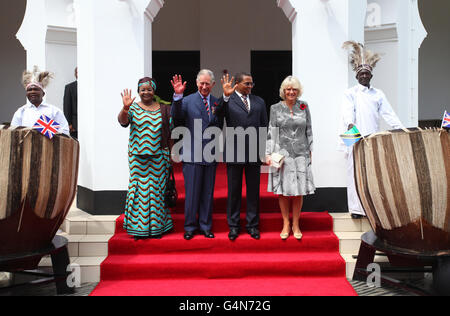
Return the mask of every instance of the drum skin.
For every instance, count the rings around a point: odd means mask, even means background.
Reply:
[[[0,256],[33,252],[49,245],[68,213],[75,197],[78,177],[79,151],[79,142],[65,135],[58,134],[51,140],[34,130],[26,128],[13,128],[0,125]]]
[[[404,131],[400,130],[375,134],[364,139],[355,145],[354,154],[356,187],[362,204],[372,227],[377,236],[389,244],[420,253],[427,253],[450,254],[450,133],[443,129],[412,129]]]

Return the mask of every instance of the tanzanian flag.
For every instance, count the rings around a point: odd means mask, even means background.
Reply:
[[[341,136],[346,146],[350,147],[352,146],[360,140],[362,139],[362,137],[359,131],[355,125],[354,127],[342,135]]]

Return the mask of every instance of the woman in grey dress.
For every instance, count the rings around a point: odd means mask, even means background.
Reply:
[[[299,220],[303,202],[303,196],[313,194],[315,190],[311,165],[313,140],[310,111],[307,103],[299,99],[303,91],[301,84],[297,78],[290,76],[283,81],[280,90],[280,97],[284,100],[272,106],[270,112],[270,120],[266,151],[266,162],[269,166],[273,163],[271,155],[275,153],[284,156],[284,161],[280,169],[272,167],[269,174],[268,191],[279,195],[279,203],[284,222],[282,231],[280,235],[283,240],[288,238],[291,230],[290,223],[290,212],[292,208],[293,216],[292,231],[295,238],[301,240],[302,234],[299,225]]]

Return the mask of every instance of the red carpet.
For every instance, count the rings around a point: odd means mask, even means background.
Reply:
[[[332,218],[326,213],[302,213],[301,226],[304,236],[303,241],[298,241],[292,236],[286,241],[282,241],[279,236],[282,222],[278,209],[276,197],[266,192],[267,176],[264,175],[261,187],[262,200],[261,229],[261,240],[255,241],[244,231],[235,242],[228,241],[228,229],[225,212],[226,202],[226,178],[224,166],[220,166],[218,171],[215,201],[218,212],[214,217],[214,227],[215,239],[207,239],[202,236],[196,236],[192,241],[184,241],[183,236],[184,218],[182,214],[174,214],[175,231],[159,240],[145,240],[135,241],[122,230],[123,216],[117,220],[116,235],[109,241],[109,257],[101,264],[101,282],[91,295],[96,296],[116,296],[120,295],[147,296],[304,296],[357,295],[345,278],[345,262],[339,254],[339,241],[333,232]],[[182,212],[184,198],[182,177],[177,167],[177,184],[181,200],[176,212]],[[245,224],[244,215],[241,223]]]

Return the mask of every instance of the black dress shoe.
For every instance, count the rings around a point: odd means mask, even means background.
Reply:
[[[351,214],[352,219],[360,219],[364,218],[364,216],[357,214]]]
[[[248,232],[253,239],[259,240],[260,238],[260,233],[258,228],[250,228],[249,227]]]
[[[231,241],[233,241],[237,239],[239,235],[239,229],[233,228],[231,228],[228,236]]]
[[[201,234],[205,236],[205,238],[211,238],[209,239],[215,238],[215,236],[211,231],[205,230],[207,231],[201,231]]]
[[[194,236],[194,232],[192,232],[186,231],[184,234],[184,239],[187,240],[191,240]]]

